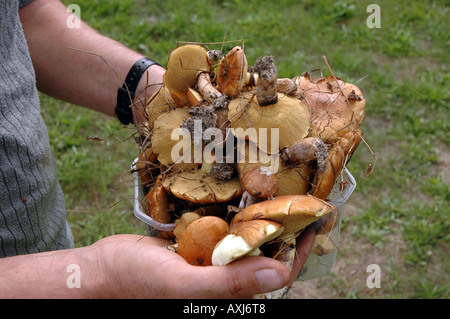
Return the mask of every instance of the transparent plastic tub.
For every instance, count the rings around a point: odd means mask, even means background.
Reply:
[[[349,171],[345,168],[343,172],[343,179],[339,179],[340,183],[336,183],[329,197],[329,202],[335,206],[337,210],[337,225],[327,235],[327,240],[330,240],[335,247],[338,247],[339,238],[345,205],[356,187],[356,181]],[[144,196],[143,191],[138,174],[135,169],[138,159],[135,159],[131,167],[133,172],[134,186],[135,195],[134,202],[134,215],[140,220],[146,224],[148,236],[156,236],[159,231],[170,231],[174,229],[175,223],[165,224],[161,223],[153,219],[149,216],[145,214],[143,203]],[[333,249],[329,254],[318,255],[312,252],[309,256],[302,270],[297,279],[302,281],[322,277],[328,273],[335,261],[337,254],[337,249]],[[340,191],[340,184],[343,180],[345,185],[344,190]]]
[[[337,208],[337,222],[335,227],[327,234],[325,234],[329,243],[335,248],[327,254],[319,255],[311,252],[297,279],[303,281],[317,278],[325,276],[329,272],[335,261],[337,255],[338,249],[337,250],[338,245],[345,205],[356,187],[356,182],[354,178],[350,173],[347,168],[345,168],[342,175],[343,179],[339,178],[339,183],[336,183],[329,197],[329,202]],[[345,187],[341,192],[340,186],[343,181]],[[312,251],[314,251],[314,246],[318,244],[314,242]]]

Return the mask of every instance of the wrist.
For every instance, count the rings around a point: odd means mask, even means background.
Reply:
[[[153,70],[155,66],[160,67],[158,63],[146,57],[140,57],[133,65],[130,69],[125,79],[123,84],[119,89],[117,95],[117,103],[115,108],[115,112],[119,120],[122,124],[127,125],[130,123],[136,123],[132,113],[137,100],[142,100],[147,88],[152,89],[157,83],[151,79],[149,69]]]
[[[151,65],[146,71],[141,78],[137,87],[136,92],[133,110],[133,122],[137,126],[146,120],[146,116],[145,109],[148,101],[154,93],[155,93],[161,88],[163,80],[163,76],[165,72],[165,69],[158,65]]]

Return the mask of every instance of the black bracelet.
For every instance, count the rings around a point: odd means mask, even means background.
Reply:
[[[153,61],[147,57],[144,57],[135,62],[135,63],[130,70],[126,78],[122,87],[118,89],[117,100],[117,104],[115,108],[115,112],[119,120],[122,124],[127,125],[133,122],[133,115],[131,106],[133,102],[136,92],[137,87],[140,80],[145,71],[151,66],[155,64],[159,65],[157,62]]]

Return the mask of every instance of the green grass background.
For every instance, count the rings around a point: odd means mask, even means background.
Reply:
[[[329,73],[322,56],[327,59],[335,75],[346,81],[355,83],[362,89],[367,102],[365,119],[361,128],[370,147],[361,144],[348,167],[357,181],[357,187],[349,203],[349,214],[344,217],[341,236],[346,244],[340,251],[356,252],[338,255],[338,259],[350,265],[370,256],[376,256],[382,270],[382,289],[368,289],[365,282],[355,283],[350,274],[333,272],[315,282],[317,296],[337,298],[449,298],[449,168],[450,164],[449,103],[449,1],[333,1],[317,0],[295,1],[221,1],[217,0],[137,1],[64,0],[65,4],[79,4],[81,11],[81,18],[102,33],[115,39],[165,65],[169,53],[180,42],[217,42],[237,40],[222,46],[225,53],[235,44],[243,44],[249,64],[267,54],[274,56],[281,77],[292,77],[318,68],[325,76]],[[105,236],[120,233],[145,234],[145,227],[133,217],[133,192],[129,167],[139,152],[137,145],[130,137],[135,130],[122,127],[117,120],[41,95],[43,116],[48,126],[52,146],[58,165],[60,182],[66,195],[68,219],[73,229],[77,247],[88,245]],[[366,8],[372,2],[381,7],[381,28],[368,29]],[[372,174],[365,178],[366,167],[374,159],[370,148],[376,156],[375,168]],[[363,274],[370,261],[357,267]],[[85,138],[102,137],[103,143]],[[210,45],[219,50],[222,45]]]

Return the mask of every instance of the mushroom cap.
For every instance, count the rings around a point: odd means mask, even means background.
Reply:
[[[212,265],[225,265],[258,249],[261,245],[278,237],[282,233],[284,228],[280,223],[269,220],[249,220],[231,226],[226,236],[221,241],[217,243],[212,255]]]
[[[201,72],[208,72],[212,69],[208,61],[207,52],[202,46],[193,44],[188,44],[176,48],[170,53],[165,73],[163,77],[163,83],[169,90],[176,97],[181,99],[186,96],[188,89],[195,86],[197,79],[197,75]]]
[[[145,210],[148,215],[153,219],[161,223],[170,223],[171,219],[171,215],[169,207],[169,195],[163,187],[162,184],[162,176],[159,176],[155,185],[148,192],[145,197]]]
[[[226,234],[228,230],[228,223],[216,216],[205,216],[197,219],[188,224],[184,230],[179,236],[178,241],[177,253],[185,259],[189,263],[193,265],[204,266],[212,265],[211,256],[212,258],[213,251],[216,245]]]
[[[254,167],[245,171],[240,179],[243,188],[252,195],[258,198],[267,198],[275,196],[279,190],[279,186],[277,177],[268,167],[264,166],[257,166],[259,167]]]
[[[337,79],[339,86],[333,77],[329,76],[322,78],[313,78],[307,74],[294,79],[298,86],[297,97],[302,98],[309,107],[311,112],[311,129],[310,136],[319,137],[326,143],[334,141],[335,139],[344,135],[351,130],[358,128],[362,121],[365,115],[365,99],[360,89],[355,84],[346,83],[340,79]],[[345,96],[349,98],[347,103]],[[341,92],[341,87],[343,92],[345,97]]]
[[[277,196],[272,200],[268,200],[251,205],[245,208],[234,216],[230,225],[253,219],[267,219],[279,222],[284,226],[284,230],[279,238],[287,239],[294,235],[298,232],[321,217],[326,215],[335,210],[334,206],[324,201],[309,195],[287,195],[285,196]]]
[[[261,107],[258,104],[256,96],[253,91],[248,91],[240,94],[230,101],[228,115],[233,129],[233,134],[238,138],[245,138],[250,140],[257,144],[258,148],[269,154],[277,152],[282,148],[288,146],[297,141],[307,136],[310,126],[310,112],[308,107],[299,100],[278,92],[278,101],[273,104]],[[279,128],[279,149],[272,149],[272,134],[276,134],[271,129],[274,128]],[[247,128],[256,128],[256,134],[248,134]],[[267,135],[260,131],[261,127],[267,129]]]
[[[151,139],[153,152],[158,154],[158,160],[163,164],[168,166],[176,162],[177,159],[172,159],[172,148],[177,144],[181,142],[177,139],[173,140],[171,138],[172,133],[175,128],[179,128],[182,122],[190,116],[186,108],[176,108],[165,113],[159,116],[154,123],[153,132]]]
[[[327,199],[333,188],[335,183],[342,171],[350,154],[352,154],[359,144],[362,136],[362,131],[358,129],[356,130],[347,132],[344,136],[339,138],[332,146],[328,152],[328,156],[324,162],[325,166],[323,171],[318,170],[318,171],[314,177],[310,194],[321,199]]]
[[[166,87],[162,87],[150,97],[147,102],[146,108],[146,112],[148,121],[148,125],[150,130],[152,129],[157,118],[161,115],[176,107],[176,105],[171,96],[169,91]]]
[[[175,220],[175,227],[173,231],[175,238],[179,238],[181,234],[190,223],[197,219],[201,217],[201,215],[195,212],[187,212],[182,214],[179,218]]]
[[[235,177],[227,181],[222,181],[218,180],[213,177],[206,174],[199,169],[195,170],[187,171],[182,171],[174,174],[168,175],[164,181],[163,185],[167,191],[168,191],[178,198],[186,200],[190,202],[202,204],[207,203],[222,203],[227,202],[234,198],[241,196],[243,191],[238,176]]]
[[[311,181],[314,175],[314,170],[311,163],[300,163],[296,165],[290,166],[285,165],[278,154],[269,155],[259,150],[258,150],[257,154],[250,155],[250,152],[255,151],[256,147],[248,147],[253,142],[246,141],[245,149],[243,148],[239,150],[242,161],[237,164],[238,172],[241,180],[247,171],[256,167],[264,167],[264,169],[273,172],[277,179],[278,185],[278,190],[275,196],[290,195],[300,195],[307,194],[311,186]],[[252,159],[256,157],[256,161]]]
[[[245,78],[247,73],[248,67],[248,63],[245,55],[243,49],[239,46],[234,46],[220,62],[217,72],[217,87],[219,91],[225,94],[230,97],[234,97],[245,84]]]

